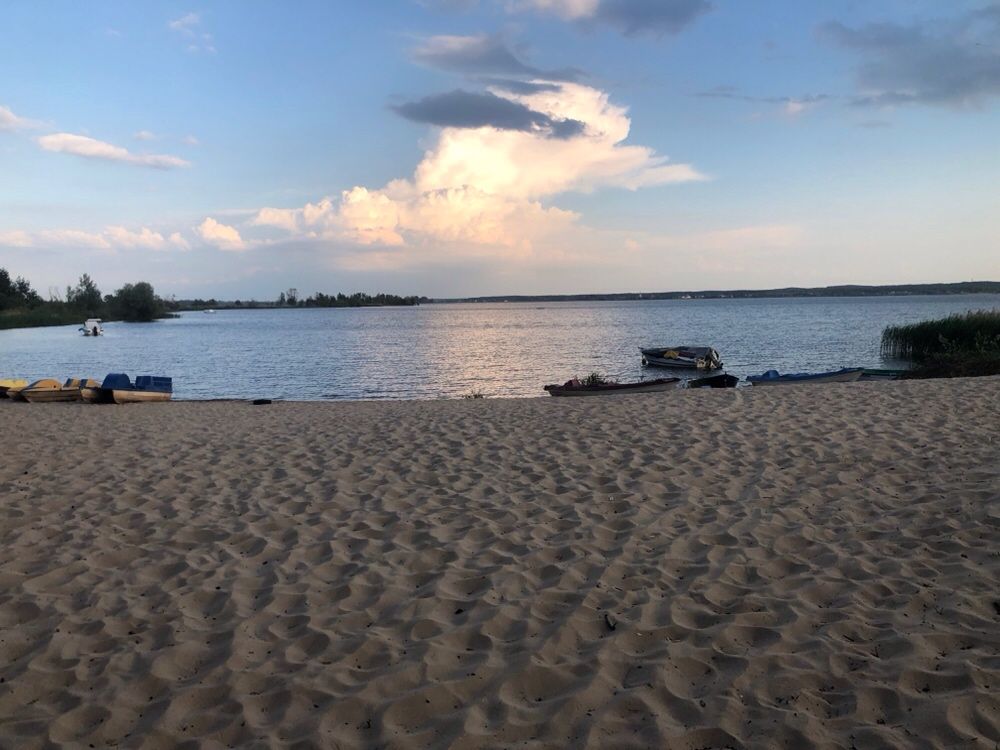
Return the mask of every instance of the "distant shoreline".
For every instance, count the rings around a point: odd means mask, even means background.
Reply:
[[[509,302],[607,301],[685,300],[702,299],[812,298],[957,295],[962,294],[1000,294],[1000,282],[988,281],[936,284],[882,285],[875,286],[844,285],[809,288],[791,287],[761,290],[709,290],[695,291],[645,292],[533,295],[503,295],[432,299],[429,303],[440,304]]]

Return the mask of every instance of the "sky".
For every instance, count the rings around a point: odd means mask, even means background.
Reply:
[[[28,279],[45,296],[89,273],[106,293],[128,281],[147,280],[164,296],[272,299],[291,286],[301,294],[363,291],[442,296],[683,290],[1000,280],[1000,2],[904,0],[375,0],[167,2],[37,2],[0,4],[0,267]]]

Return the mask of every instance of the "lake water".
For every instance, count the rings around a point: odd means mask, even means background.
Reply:
[[[176,398],[386,399],[458,397],[478,391],[486,396],[541,397],[543,386],[595,371],[629,380],[671,373],[641,367],[639,346],[711,345],[721,353],[727,371],[741,377],[774,368],[784,372],[831,370],[846,366],[891,367],[901,364],[879,358],[879,339],[883,327],[982,308],[1000,308],[1000,295],[954,296],[472,304],[445,304],[403,308],[254,310],[184,313],[179,318],[148,324],[108,323],[103,338],[83,337],[74,326],[0,331],[0,377],[102,377],[109,371],[173,376]]]

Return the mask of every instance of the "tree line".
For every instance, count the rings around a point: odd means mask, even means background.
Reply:
[[[417,296],[400,296],[383,293],[371,294],[360,292],[349,294],[340,293],[333,295],[318,292],[308,297],[300,297],[297,289],[291,288],[280,293],[276,301],[242,300],[228,301],[213,299],[174,300],[167,303],[171,310],[234,309],[269,309],[294,307],[299,308],[310,307],[333,308],[388,306],[414,306],[431,301],[427,297]]]
[[[93,317],[108,320],[149,321],[168,316],[168,304],[157,295],[152,285],[147,282],[126,283],[112,294],[103,294],[89,274],[83,274],[76,286],[67,286],[64,300],[57,292],[50,293],[49,300],[43,299],[22,276],[12,279],[7,269],[0,268],[0,327],[7,328],[40,325],[62,325]]]

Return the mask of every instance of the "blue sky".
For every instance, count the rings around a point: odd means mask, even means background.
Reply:
[[[128,280],[149,279],[163,295],[266,299],[293,285],[303,293],[363,290],[447,296],[479,294],[688,289],[1000,279],[1000,4],[987,2],[746,2],[731,0],[387,0],[383,2],[7,3],[0,9],[0,264],[45,292],[90,273],[106,292]]]

